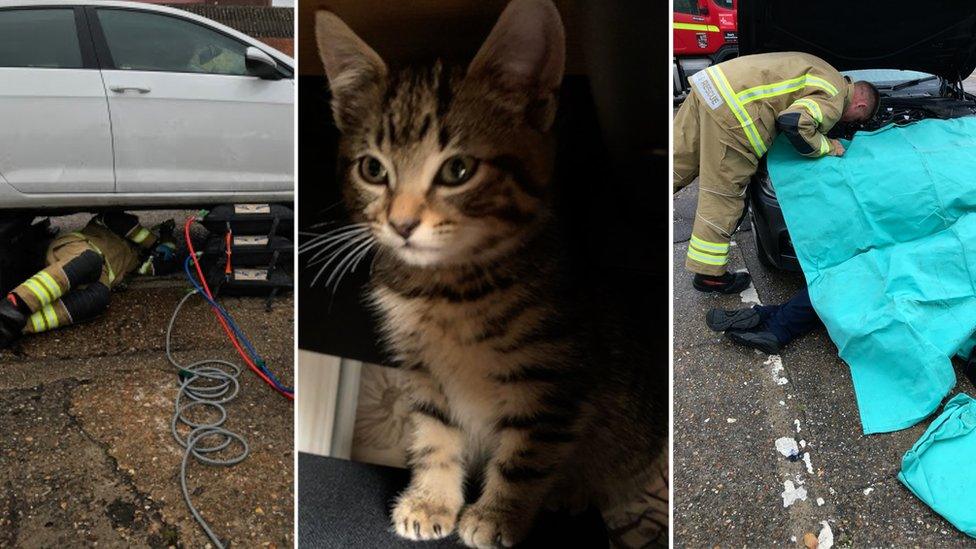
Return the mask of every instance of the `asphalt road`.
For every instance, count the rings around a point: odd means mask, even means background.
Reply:
[[[189,288],[183,277],[134,279],[123,291],[115,292],[108,312],[92,322],[26,338],[11,351],[0,351],[0,507],[0,546],[205,547],[209,544],[183,504],[177,476],[183,452],[169,433],[178,378],[164,355],[164,331],[173,309]],[[238,398],[228,405],[227,428],[243,435],[251,446],[251,456],[235,467],[217,468],[191,463],[187,480],[196,505],[222,539],[240,547],[291,547],[293,543],[293,492],[292,405],[245,369]],[[287,295],[266,312],[262,298],[221,298],[272,370],[289,386],[293,379],[293,299]],[[184,363],[205,358],[221,358],[241,364],[205,302],[196,300],[186,306],[174,334],[177,359]],[[180,225],[188,212],[140,212],[146,226],[174,216]],[[66,231],[82,227],[89,215],[58,217],[54,224]],[[194,243],[203,231],[195,230]]]
[[[695,292],[683,267],[697,196],[697,182],[674,196],[674,478],[674,541],[676,547],[768,547],[803,546],[804,534],[820,535],[822,549],[830,537],[834,547],[892,546],[897,547],[972,547],[974,543],[917,499],[896,479],[902,456],[921,435],[929,422],[896,433],[863,436],[848,368],[837,356],[837,349],[822,330],[790,344],[778,358],[736,346],[706,328],[703,315],[712,307],[739,308],[756,302],[781,303],[803,284],[802,274],[768,271],[756,258],[753,234],[747,230],[736,235],[731,255],[731,270],[749,269],[755,285],[741,295],[713,296]],[[809,457],[809,462],[788,460],[776,450],[776,439],[790,436]],[[974,388],[957,368],[957,391],[973,394]],[[784,506],[785,502],[803,494],[805,498]]]

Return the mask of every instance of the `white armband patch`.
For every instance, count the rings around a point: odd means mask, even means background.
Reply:
[[[713,111],[723,104],[723,100],[718,90],[707,74],[705,69],[696,73],[688,79],[690,84],[695,88],[701,98]]]

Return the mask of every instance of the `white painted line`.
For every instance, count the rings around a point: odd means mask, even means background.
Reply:
[[[801,486],[797,488],[792,481],[786,480],[784,483],[784,490],[781,494],[782,498],[783,498],[784,508],[789,507],[797,501],[807,499],[807,492],[805,488]]]
[[[795,439],[791,437],[781,437],[776,439],[775,444],[777,451],[785,457],[789,458],[799,454],[799,451]]]
[[[833,534],[829,524],[827,521],[821,521],[822,528],[818,536],[818,549],[829,549],[833,546],[834,540]]]
[[[764,363],[765,366],[770,366],[771,373],[774,381],[777,385],[786,385],[788,381],[787,377],[780,375],[785,371],[780,355],[768,355],[767,359]]]

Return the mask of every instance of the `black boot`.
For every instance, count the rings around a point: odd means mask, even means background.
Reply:
[[[22,313],[16,306],[7,299],[0,299],[0,349],[7,348],[22,335],[23,330],[27,322],[27,316]]]
[[[767,354],[779,354],[781,347],[780,342],[772,332],[766,331],[727,331],[726,336],[734,342],[748,347],[760,350]]]
[[[749,330],[759,325],[762,319],[758,311],[754,308],[734,310],[725,310],[714,308],[709,311],[706,316],[706,324],[712,330],[718,332],[723,332],[729,330]]]
[[[714,276],[699,274],[695,274],[693,281],[694,288],[699,291],[709,293],[735,294],[747,289],[751,281],[751,276],[746,272],[739,272],[731,273],[727,272],[723,275],[719,276]]]

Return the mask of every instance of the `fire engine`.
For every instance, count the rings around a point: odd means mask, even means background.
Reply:
[[[688,78],[699,71],[738,55],[738,44],[736,6],[737,0],[673,0],[673,71],[674,93],[677,100],[683,99],[689,90]]]

